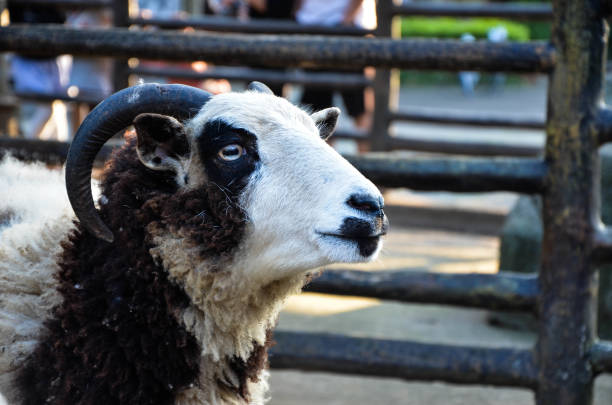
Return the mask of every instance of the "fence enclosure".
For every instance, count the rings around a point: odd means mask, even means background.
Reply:
[[[453,275],[409,272],[377,273],[374,280],[368,272],[346,271],[326,272],[306,288],[310,291],[365,296],[409,302],[438,303],[490,309],[504,309],[533,312],[539,318],[538,341],[533,349],[492,349],[358,338],[335,335],[277,332],[278,345],[271,350],[271,367],[477,384],[524,387],[535,391],[537,405],[591,405],[594,379],[601,372],[612,372],[612,342],[597,340],[595,319],[597,287],[596,266],[612,258],[612,232],[601,224],[599,210],[599,188],[598,147],[612,140],[612,112],[602,104],[602,85],[605,69],[607,37],[606,18],[612,9],[609,2],[602,0],[554,0],[552,9],[546,5],[459,5],[439,3],[394,4],[389,0],[379,0],[377,38],[295,35],[228,34],[221,36],[210,33],[145,32],[118,28],[107,30],[79,30],[53,26],[11,26],[0,28],[0,51],[64,53],[179,60],[204,60],[232,65],[249,63],[269,67],[285,67],[289,65],[376,67],[376,119],[370,139],[375,150],[390,150],[396,141],[388,136],[388,126],[393,120],[408,119],[436,120],[436,116],[389,110],[391,93],[389,68],[538,72],[549,73],[548,109],[546,122],[506,120],[502,117],[437,117],[441,120],[513,126],[546,127],[547,135],[545,155],[527,158],[436,158],[408,159],[381,154],[349,157],[352,163],[378,185],[422,190],[479,191],[503,190],[542,195],[544,210],[543,261],[539,275]],[[523,18],[553,18],[552,43],[531,42],[523,44],[389,39],[391,16],[408,13],[421,14],[519,16]],[[119,15],[115,18],[119,27],[131,23]],[[66,145],[51,144],[61,156]],[[326,77],[330,84],[338,78]],[[26,143],[16,147],[28,150]]]

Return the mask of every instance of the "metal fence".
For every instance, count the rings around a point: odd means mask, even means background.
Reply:
[[[128,85],[128,75],[133,74],[146,77],[158,77],[162,76],[192,79],[224,78],[241,81],[259,80],[271,84],[291,83],[336,88],[334,89],[372,87],[375,97],[375,110],[373,116],[373,125],[368,134],[358,130],[341,130],[336,137],[358,139],[368,143],[373,150],[407,149],[432,152],[474,155],[535,156],[543,153],[540,147],[456,141],[437,142],[424,138],[399,138],[390,135],[389,127],[394,123],[404,121],[517,128],[543,129],[544,121],[538,117],[510,117],[503,115],[487,113],[457,113],[421,109],[399,110],[395,108],[397,95],[397,80],[392,80],[390,70],[379,69],[374,80],[365,79],[363,75],[346,73],[298,72],[282,70],[243,69],[220,67],[200,72],[174,68],[142,66],[129,68],[125,59],[116,62],[114,80],[116,91]],[[78,8],[113,8],[114,25],[118,27],[135,27],[152,26],[172,29],[195,28],[211,32],[273,34],[302,34],[354,36],[374,35],[378,38],[392,38],[392,17],[408,15],[469,16],[504,17],[523,20],[549,20],[553,14],[549,4],[510,4],[418,2],[398,5],[390,0],[379,1],[377,5],[378,28],[374,31],[351,27],[305,26],[294,22],[278,20],[260,20],[240,21],[234,18],[211,16],[202,16],[183,19],[159,19],[131,18],[128,12],[128,0],[7,0],[14,3],[35,5],[52,4],[71,9]],[[425,43],[412,53],[422,59],[437,52],[444,51],[448,57],[435,68],[458,70],[464,60],[468,60],[467,49],[451,45]],[[512,50],[504,52],[501,47],[491,47],[488,52],[496,50],[509,57],[505,60],[499,60],[497,67],[490,66],[488,70],[504,69],[521,72],[540,71],[545,67],[536,69],[532,66],[515,67],[513,54],[527,52],[520,47],[512,46]],[[16,94],[20,98],[46,100],[56,99],[92,104],[102,99],[96,98],[56,94],[49,96],[30,94]],[[418,63],[414,57],[401,64],[397,63],[391,67],[412,69],[431,68]],[[334,68],[340,67],[337,63],[322,64],[318,59],[317,64]],[[274,67],[283,68],[289,64],[279,61]],[[261,56],[277,57],[278,53],[266,53]],[[223,59],[214,59],[218,63],[231,63]],[[303,51],[294,55],[305,59]],[[172,58],[168,53],[156,57]],[[219,51],[226,53],[228,44]],[[337,47],[326,48],[331,51],[337,51]],[[518,60],[528,58],[525,54]],[[395,52],[392,59],[398,59]],[[293,56],[288,52],[286,58]]]
[[[552,17],[553,26],[551,43],[499,44],[377,38],[290,36],[271,36],[232,34],[220,36],[209,33],[142,32],[119,28],[108,30],[78,30],[52,26],[12,26],[0,28],[0,51],[64,53],[180,60],[206,60],[230,65],[249,63],[265,66],[327,66],[378,67],[375,84],[389,80],[388,68],[540,72],[549,74],[548,110],[546,123],[547,141],[543,158],[463,158],[409,159],[382,154],[351,157],[351,162],[378,185],[422,190],[479,191],[503,190],[542,195],[544,228],[542,265],[538,276],[501,275],[454,275],[404,272],[376,273],[376,279],[366,272],[348,271],[326,272],[306,288],[310,291],[367,296],[406,302],[437,303],[491,309],[506,309],[535,313],[539,320],[537,345],[530,349],[463,347],[319,334],[277,332],[277,345],[271,351],[271,367],[477,384],[526,387],[535,391],[537,405],[591,405],[594,377],[603,372],[612,372],[612,342],[597,340],[596,328],[597,265],[612,260],[612,231],[600,224],[598,146],[612,140],[612,111],[602,105],[602,88],[606,56],[607,26],[605,19],[612,10],[609,0],[554,0],[552,11],[544,6],[533,7],[533,17]],[[374,128],[374,146],[386,149],[389,93],[377,93],[377,106],[386,108]],[[379,4],[379,31],[384,38],[390,16],[418,6],[396,6],[381,0]],[[457,5],[420,5],[422,13],[466,14]],[[472,10],[498,15],[515,15],[512,6],[484,6]],[[530,12],[525,8],[519,8],[523,17]]]

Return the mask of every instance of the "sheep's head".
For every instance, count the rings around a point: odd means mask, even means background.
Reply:
[[[275,96],[262,84],[252,84],[245,93],[230,93],[204,98],[194,97],[193,106],[180,106],[184,111],[182,116],[174,112],[151,108],[151,100],[147,109],[129,107],[138,138],[138,156],[142,164],[153,170],[172,173],[179,191],[192,190],[213,184],[231,196],[244,210],[247,221],[246,233],[240,247],[241,255],[258,262],[257,267],[273,267],[288,272],[316,267],[334,262],[353,262],[370,260],[376,257],[381,245],[380,236],[386,232],[387,222],[383,212],[383,199],[375,186],[363,176],[325,142],[335,128],[339,110],[331,108],[310,114]],[[112,235],[91,209],[84,214],[79,212],[83,197],[79,195],[71,198],[76,213],[87,228],[102,239],[112,240]],[[180,122],[199,103],[204,105],[193,118]],[[143,97],[143,86],[124,100]],[[70,186],[70,159],[67,165],[67,179]],[[103,130],[105,138],[114,131]],[[84,177],[89,182],[89,171]]]

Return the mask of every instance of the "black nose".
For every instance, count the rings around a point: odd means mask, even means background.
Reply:
[[[383,203],[382,197],[375,197],[371,195],[367,194],[354,194],[347,200],[347,204],[351,207],[357,210],[370,214],[382,215]]]

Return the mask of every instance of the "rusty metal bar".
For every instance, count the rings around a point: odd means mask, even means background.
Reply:
[[[20,99],[27,100],[53,102],[51,101],[58,100],[70,102],[77,102],[91,104],[97,104],[102,101],[104,97],[101,95],[97,97],[95,96],[85,96],[81,95],[72,97],[65,93],[59,93],[47,94],[28,92],[18,92],[14,94]]]
[[[339,138],[359,140],[367,140],[368,133],[364,131],[359,129],[341,129],[336,130],[333,135],[333,138]]]
[[[398,99],[396,90],[394,93],[392,80],[393,74],[389,69],[378,67],[375,73],[373,90],[374,92],[374,109],[372,113],[372,122],[369,135],[369,150],[376,151],[384,151],[388,149],[389,131],[389,117],[390,105],[395,103]],[[377,26],[376,29],[376,36],[380,38],[391,38],[393,34],[392,26],[393,20],[391,13],[392,1],[388,0],[376,1]]]
[[[463,192],[492,191],[513,191],[525,193],[542,193],[547,166],[541,159],[500,158],[496,159],[477,158],[413,159],[398,157],[387,157],[383,153],[357,156],[347,156],[348,160],[375,183],[381,186],[392,187],[407,187],[418,190],[443,190]],[[65,158],[63,151],[67,150],[69,144],[61,142],[5,138],[0,138],[0,148],[16,150],[23,154],[37,153],[40,160],[47,161],[44,154]]]
[[[549,166],[545,192],[543,196],[543,226],[542,262],[539,279],[540,293],[538,304],[539,323],[537,362],[539,370],[536,400],[538,405],[591,405],[593,400],[593,383],[594,373],[588,357],[589,351],[596,337],[597,279],[593,261],[593,240],[596,230],[592,221],[599,216],[598,142],[596,129],[599,107],[603,103],[602,92],[606,57],[607,25],[602,16],[602,2],[598,0],[555,0],[551,40],[557,51],[557,63],[551,75],[548,96],[547,142],[545,159]]]
[[[97,9],[109,7],[113,4],[113,0],[10,0],[6,1],[9,5],[13,4],[23,6],[44,6],[51,5],[59,8],[72,9]]]
[[[60,164],[65,162],[70,144],[66,142],[56,141],[46,141],[29,139],[2,137],[0,135],[0,158],[9,153],[18,159],[26,161],[40,161],[52,164]],[[96,162],[101,163],[109,157],[113,146],[105,145],[97,156]]]
[[[454,110],[443,110],[427,108],[411,108],[410,110],[394,111],[390,111],[390,120],[395,121],[409,121],[424,122],[440,124],[448,124],[478,126],[492,126],[514,128],[545,129],[545,120],[537,116],[521,116],[519,117],[506,114],[486,113],[476,113],[468,111]]]
[[[507,18],[521,20],[550,20],[552,17],[552,8],[550,4],[540,3],[542,4],[508,3],[501,4],[497,3],[469,3],[463,2],[459,3],[441,2],[410,2],[400,5],[393,6],[393,15],[418,16],[441,16],[464,17],[494,17]]]
[[[378,185],[386,187],[406,187],[417,190],[440,190],[464,192],[491,191],[512,191],[524,193],[539,193],[543,191],[547,168],[546,164],[542,159],[512,158],[409,158],[399,156],[395,154],[371,154],[356,156],[347,156],[347,159],[371,180]]]
[[[612,372],[612,342],[606,341],[598,341],[593,344],[590,350],[590,361],[596,373]]]
[[[342,26],[303,25],[295,22],[271,19],[256,19],[245,21],[241,21],[235,18],[218,16],[200,16],[181,19],[167,19],[155,18],[151,19],[137,18],[130,19],[129,23],[133,25],[151,25],[167,29],[182,29],[188,27],[215,32],[226,32],[260,34],[298,34],[321,35],[350,36],[363,36],[369,34],[373,34],[373,31],[356,27]]]
[[[130,70],[130,73],[145,76],[158,76],[195,79],[199,80],[208,79],[224,79],[242,81],[251,81],[255,80],[263,82],[267,84],[281,84],[285,83],[302,84],[307,84],[312,87],[328,87],[336,89],[355,88],[370,86],[373,83],[361,74],[321,72],[291,71],[279,70],[258,69],[239,67],[216,67],[210,68],[202,72],[198,72],[184,68],[172,67],[157,67],[139,66]]]
[[[407,271],[379,271],[327,270],[308,284],[303,291],[341,295],[360,296],[405,302],[452,305],[501,310],[533,311],[535,307],[538,289],[536,276],[510,273],[490,274],[453,274]]]
[[[128,56],[124,56],[124,58],[116,58],[113,63],[113,87],[115,92],[120,90],[129,86],[129,79]],[[129,23],[129,7],[128,0],[113,0],[113,23],[114,27],[128,27]],[[115,56],[114,54],[109,56]]]
[[[592,237],[593,251],[593,259],[600,263],[604,263],[612,261],[612,228],[606,226],[598,220],[597,222],[592,225],[595,231]]]
[[[410,380],[433,381],[444,381],[454,383],[496,385],[535,388],[537,372],[534,362],[532,352],[528,350],[463,347],[378,339],[358,338],[328,334],[301,333],[277,331],[274,337],[277,344],[270,349],[270,363],[272,368],[285,369],[296,369],[308,371],[337,372],[371,376],[392,377]]]
[[[238,65],[253,64],[270,67],[309,66],[340,68],[359,68],[368,66],[419,69],[505,71],[525,72],[548,71],[554,66],[554,50],[544,42],[494,44],[483,41],[471,43],[452,40],[400,40],[376,38],[357,38],[228,34],[222,35],[200,32],[192,33],[136,31],[123,28],[105,29],[77,29],[60,26],[43,26],[13,25],[0,28],[0,51],[18,51],[23,54],[33,53],[89,55],[119,57],[140,57],[152,59],[183,60],[206,60],[215,64]]]
[[[599,140],[599,144],[601,145],[612,141],[612,109],[607,106],[600,108],[597,117],[596,122]]]
[[[392,150],[407,149],[405,150],[439,153],[482,156],[503,156],[532,157],[541,155],[543,148],[535,146],[515,144],[507,144],[484,142],[459,141],[432,139],[390,137],[387,142],[388,148]]]

